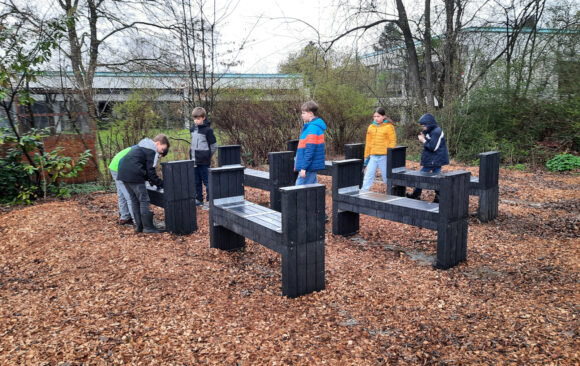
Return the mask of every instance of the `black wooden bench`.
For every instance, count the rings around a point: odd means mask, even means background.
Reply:
[[[364,155],[365,143],[353,143],[351,144],[345,144],[345,160],[352,159],[364,159]],[[325,161],[325,169],[316,173],[319,175],[332,176],[332,161]],[[294,152],[294,157],[296,154],[299,140],[295,139],[296,140],[289,140],[287,143],[287,149]],[[364,174],[361,174],[361,184],[362,186],[362,181]]]
[[[244,171],[244,178],[245,186],[266,190],[270,192],[270,207],[279,212],[281,208],[281,197],[279,189],[282,187],[294,185],[296,180],[294,172],[294,154],[290,151],[285,151],[281,152],[272,152],[268,154],[269,160],[269,172],[246,168]],[[241,145],[225,145],[218,147],[218,166],[241,164]]]
[[[334,161],[333,166],[332,184],[333,214],[332,227],[333,233],[347,236],[359,232],[359,214],[364,214],[432,230],[438,231],[436,260],[434,264],[435,268],[446,269],[452,267],[465,260],[467,252],[469,172],[458,171],[430,177],[423,177],[424,181],[433,184],[437,180],[440,192],[440,204],[411,199],[403,197],[372,192],[360,192],[358,176],[362,168],[362,160],[355,160]]]
[[[210,247],[225,250],[237,250],[245,247],[245,237],[281,254],[282,264],[282,294],[290,298],[325,289],[324,259],[325,255],[325,186],[320,184],[287,187],[281,188],[281,212],[244,200],[244,167],[240,165],[227,165],[222,167],[210,169],[209,177],[210,193]]]
[[[148,192],[151,204],[164,208],[166,230],[173,233],[180,234],[190,234],[198,229],[196,216],[195,195],[196,197],[195,186],[194,161],[188,160],[161,163],[162,167],[164,189],[157,189],[147,185]]]
[[[469,187],[469,195],[479,196],[478,215],[479,219],[483,222],[487,222],[497,217],[498,211],[499,189],[498,178],[499,180],[499,171],[500,153],[495,151],[491,151],[482,153],[478,155],[480,160],[479,169],[479,177],[471,177]],[[422,173],[416,170],[410,170],[406,169],[406,146],[399,146],[388,150],[387,169],[387,193],[404,197],[406,186],[418,187],[428,189],[439,190],[439,181],[427,181],[422,177],[430,177],[434,175],[430,173]]]

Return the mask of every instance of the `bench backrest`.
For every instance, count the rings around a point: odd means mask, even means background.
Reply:
[[[398,146],[394,148],[387,148],[387,178],[392,178],[392,170],[396,168],[406,167],[406,152],[407,146]]]
[[[294,185],[296,180],[296,175],[294,171],[294,153],[290,151],[283,151],[281,152],[271,152],[268,154],[269,160],[269,173],[271,185],[270,192],[270,207],[277,211],[281,211],[281,197],[279,189],[277,188]]]
[[[333,161],[332,168],[332,197],[335,198],[339,191],[339,189],[348,187],[359,186],[360,182],[360,175],[363,163],[361,159],[349,159],[345,160]]]
[[[480,160],[479,167],[479,183],[481,188],[486,189],[498,186],[499,175],[500,153],[497,151],[491,151],[478,154]]]
[[[285,240],[288,246],[294,246],[300,243],[309,243],[325,239],[325,186],[319,183],[297,186],[292,186],[280,188],[281,196],[282,229]]]
[[[298,146],[299,141],[298,139],[295,139],[287,141],[287,150],[290,151],[294,152],[294,156],[296,154]]]
[[[194,204],[196,195],[195,188],[195,162],[192,160],[161,162],[162,167],[164,186],[164,201],[166,230],[180,234],[189,234],[197,229],[196,210]],[[191,204],[183,204],[188,201]]]
[[[447,222],[468,217],[469,193],[469,186],[471,174],[465,171],[454,171],[440,174],[434,179],[441,179],[442,181],[439,187],[439,192],[440,196],[439,201],[439,208],[440,220]]]
[[[364,157],[365,143],[353,143],[351,144],[345,144],[345,160],[352,159],[364,159]]]
[[[230,165],[241,164],[241,145],[225,145],[223,146],[218,146],[218,166]]]
[[[209,184],[210,206],[213,206],[216,199],[219,199],[231,197],[244,197],[244,166],[240,165],[226,165],[226,166],[209,169]]]

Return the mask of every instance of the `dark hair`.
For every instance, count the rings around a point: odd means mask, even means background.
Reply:
[[[315,115],[317,115],[318,109],[319,108],[317,103],[313,101],[309,101],[302,104],[301,109],[303,111],[311,112]]]
[[[169,150],[170,144],[168,137],[164,134],[157,134],[153,139],[154,142],[159,142],[163,145],[166,145],[167,147],[163,152],[163,153],[159,155],[164,156],[166,156]]]
[[[386,112],[385,108],[381,107],[377,107],[379,108],[376,108],[375,113],[379,114],[383,116],[386,116]]]
[[[193,109],[192,114],[193,118],[200,117],[206,117],[206,111],[204,108],[200,107],[197,107]]]

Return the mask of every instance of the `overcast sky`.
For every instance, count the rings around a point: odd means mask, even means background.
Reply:
[[[240,53],[238,58],[243,64],[234,68],[231,72],[254,73],[275,73],[279,64],[286,59],[289,53],[299,51],[310,41],[317,41],[319,36],[324,40],[337,33],[342,24],[336,0],[239,0],[238,4],[230,14],[224,20],[219,30],[225,43],[223,47],[232,47],[231,42],[236,42],[236,47],[248,36],[247,42],[244,48]],[[352,46],[352,41],[342,42],[343,47]]]

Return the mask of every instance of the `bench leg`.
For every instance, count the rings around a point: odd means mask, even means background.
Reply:
[[[459,264],[459,262],[466,260],[468,223],[467,219],[461,219],[461,220],[449,223],[443,223],[439,224],[438,233],[437,254],[434,266],[439,269],[447,269]]]
[[[325,288],[325,269],[324,264],[325,258],[324,240],[321,240],[287,247],[282,253],[282,294],[291,298],[322,290]]]
[[[186,235],[190,234],[198,229],[197,222],[195,201],[194,197],[189,199],[187,199],[176,201],[167,201],[164,207],[166,230],[176,234]]]
[[[337,235],[348,236],[356,234],[359,230],[360,214],[348,211],[344,211],[337,209],[333,204],[332,217],[332,232]]]
[[[237,250],[241,249],[245,247],[245,237],[241,236],[230,230],[229,230],[222,226],[214,226],[212,221],[210,223],[210,247],[219,249],[224,250]]]
[[[481,222],[487,222],[496,218],[498,213],[499,187],[493,187],[488,189],[479,191],[479,201],[478,216]]]

